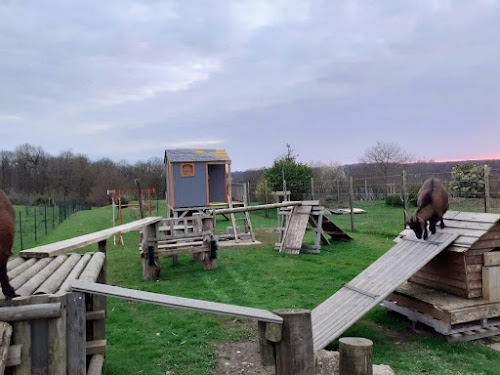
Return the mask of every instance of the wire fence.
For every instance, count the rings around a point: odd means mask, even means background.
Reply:
[[[404,198],[407,197],[410,210],[416,207],[417,194],[424,181],[431,177],[440,179],[448,189],[449,195],[450,209],[457,210],[480,212],[500,213],[500,169],[490,169],[485,182],[479,190],[457,192],[449,188],[452,175],[451,171],[436,173],[402,173],[385,176],[360,177],[355,175],[352,179],[352,201],[377,201],[385,200],[390,196],[396,196],[400,198],[401,206],[404,206]],[[319,200],[321,204],[329,208],[348,208],[351,195],[351,187],[350,178],[345,177],[326,181],[311,180],[310,192],[302,194],[293,194],[292,199],[307,200]],[[250,196],[252,201],[256,201],[255,192],[255,186],[250,186]]]
[[[42,241],[44,237],[50,233],[73,214],[79,211],[92,209],[89,205],[75,204],[71,202],[65,202],[57,206],[15,206],[16,216],[16,229],[14,250],[18,251],[36,246]]]

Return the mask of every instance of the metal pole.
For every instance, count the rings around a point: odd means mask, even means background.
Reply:
[[[490,183],[489,179],[490,171],[489,167],[486,165],[484,165],[484,169],[485,191],[485,196],[484,194],[485,200],[485,213],[488,213],[490,210],[490,203],[491,205],[490,196]]]
[[[35,243],[37,240],[37,224],[36,211],[36,207],[34,207],[34,227]]]
[[[45,229],[45,235],[47,235],[47,206],[44,206],[44,213]]]
[[[403,170],[402,178],[403,178],[403,192],[404,212],[404,218],[406,222],[409,218],[405,216],[409,209],[408,201],[408,197],[407,180],[406,170]]]

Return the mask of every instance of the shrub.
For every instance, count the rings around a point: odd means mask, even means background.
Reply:
[[[420,186],[416,185],[412,185],[408,190],[408,201],[409,205],[416,207],[417,205],[417,199],[418,193],[420,189]]]
[[[452,175],[449,187],[451,191],[459,196],[466,197],[477,197],[484,193],[485,184],[484,167],[474,164],[468,163],[466,164],[457,165],[452,168]]]
[[[404,205],[403,200],[397,195],[388,195],[386,198],[386,205],[390,206],[399,207],[403,207]]]

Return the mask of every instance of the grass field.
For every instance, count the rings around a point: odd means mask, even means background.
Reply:
[[[251,217],[259,238],[265,244],[256,248],[241,248],[219,252],[217,270],[203,272],[201,263],[194,263],[190,256],[180,256],[180,265],[174,268],[168,259],[162,259],[162,273],[159,282],[141,281],[142,267],[138,251],[139,233],[125,234],[125,246],[113,246],[111,240],[108,246],[108,283],[158,293],[256,307],[271,310],[281,308],[313,308],[339,289],[342,282],[347,282],[393,246],[392,240],[402,229],[402,210],[386,206],[381,202],[356,202],[356,206],[366,209],[368,214],[355,216],[355,232],[350,232],[349,216],[335,216],[333,220],[353,237],[353,241],[323,246],[321,255],[281,255],[272,248],[278,234],[264,228],[276,227],[277,222],[274,211],[270,211],[270,218],[265,218],[263,212],[254,212]],[[212,374],[215,366],[213,344],[246,338],[248,334],[247,326],[233,319],[113,299],[109,299],[107,324],[108,350],[104,374],[122,375],[131,374],[164,375],[168,370],[173,374]],[[344,335],[367,337],[374,341],[374,363],[390,364],[397,374],[499,374],[500,353],[476,344],[448,344],[442,337],[431,335],[416,335],[406,329],[405,324],[376,307]],[[111,207],[76,213],[44,239],[44,244],[105,228],[111,226]],[[124,219],[128,221],[138,218],[137,212],[130,209]],[[218,221],[217,228],[223,230],[229,222]]]

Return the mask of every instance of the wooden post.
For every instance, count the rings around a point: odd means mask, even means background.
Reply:
[[[11,325],[5,322],[0,322],[0,345],[1,343],[0,350],[0,374],[4,375],[5,367],[7,362],[8,352],[9,352],[12,333],[13,330]]]
[[[201,236],[202,230],[203,232],[202,225],[202,214],[198,213],[195,213],[192,215],[193,219],[193,233],[198,234]],[[202,253],[193,253],[193,261],[197,262],[198,261],[203,261],[204,259],[205,253],[201,252]]]
[[[266,322],[258,321],[259,341],[259,349],[262,366],[271,366],[275,365],[275,352],[274,343],[266,339],[265,335],[266,329]]]
[[[145,227],[143,230],[142,248],[144,252],[143,263],[143,280],[156,280],[159,278],[161,270],[158,256],[156,254],[158,246],[159,231],[159,227],[158,223],[151,224]]]
[[[339,375],[373,375],[373,341],[364,338],[348,337],[344,337],[339,340],[340,362],[339,364],[340,368]]]
[[[107,300],[105,296],[101,296],[94,294],[91,295],[92,301],[92,311],[104,311],[104,318],[92,320],[93,332],[93,340],[102,340],[106,339],[106,321],[105,319],[107,315]],[[106,284],[107,272],[107,257],[105,257],[103,265],[97,279],[97,283]],[[106,240],[98,242],[98,250],[106,255]]]
[[[202,232],[209,232],[212,234],[205,234],[203,237],[203,246],[210,250],[205,253],[203,261],[204,270],[211,270],[217,267],[216,259],[214,256],[211,260],[210,254],[211,254],[210,248],[211,250],[211,244],[214,239],[214,220],[212,216],[206,216],[202,218]]]
[[[231,163],[229,163],[227,164],[228,168],[228,177],[227,182],[228,180],[227,193],[229,202],[232,202],[233,197],[232,194],[232,176],[231,167]]]
[[[406,170],[403,170],[403,176],[402,174],[403,182],[403,192],[404,212],[404,218],[406,222],[409,218],[407,217],[407,213],[409,210],[408,200],[408,196],[407,179]]]
[[[484,171],[485,191],[485,213],[486,213],[490,212],[491,208],[490,191],[490,168],[486,165],[484,165]]]
[[[278,310],[273,312],[283,317],[282,336],[281,341],[275,343],[276,363],[276,375],[315,375],[315,366],[311,318],[311,310],[293,309],[291,310]]]
[[[349,198],[350,214],[351,231],[354,231],[354,221],[353,202],[353,194],[354,196],[353,189],[353,178],[354,177],[350,176]]]
[[[27,320],[13,322],[13,330],[12,345],[21,345],[21,361],[20,365],[13,367],[12,372],[13,375],[31,375],[31,321]],[[20,297],[22,298],[17,298],[12,301],[12,306],[20,306],[29,305],[30,301],[30,297]]]
[[[314,200],[315,200],[314,189],[314,179],[315,178],[311,177],[311,199]]]
[[[368,202],[369,198],[368,189],[367,179],[364,180],[365,194],[365,200],[367,200]]]
[[[86,331],[85,308],[85,297],[84,293],[74,292],[66,294],[67,301],[66,305],[67,317],[67,324],[66,328],[67,338],[67,375],[84,375],[86,371]]]
[[[139,205],[141,218],[145,218],[144,206],[143,205],[142,192],[139,179],[135,179],[135,182],[137,186],[139,194]]]
[[[67,365],[67,349],[66,345],[67,335],[67,323],[66,300],[66,296],[49,296],[49,302],[61,304],[61,316],[56,319],[48,319],[48,374],[65,374]]]
[[[341,180],[337,179],[337,202],[340,202],[340,181]]]

